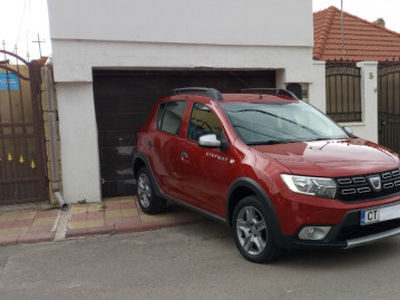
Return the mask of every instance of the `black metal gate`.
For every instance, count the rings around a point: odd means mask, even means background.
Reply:
[[[18,56],[8,51],[0,50],[0,54],[5,59],[0,62],[0,204],[32,203],[48,200],[47,184],[45,166],[45,153],[43,127],[43,119],[41,105],[41,81],[40,66],[34,62],[30,63]]]
[[[378,113],[379,143],[399,153],[400,153],[400,61],[395,62],[388,62],[380,63],[378,67]]]
[[[361,100],[361,95],[360,82],[361,78],[360,69],[354,62],[342,61],[335,61],[326,61],[326,111],[329,116],[337,122],[358,122],[362,121]]]

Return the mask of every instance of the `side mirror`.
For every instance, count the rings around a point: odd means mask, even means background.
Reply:
[[[208,134],[199,137],[198,145],[201,147],[208,148],[217,148],[221,147],[222,142],[218,140],[216,134]]]

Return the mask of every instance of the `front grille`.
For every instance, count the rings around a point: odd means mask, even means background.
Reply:
[[[359,225],[355,225],[349,226],[342,228],[337,238],[340,241],[344,241],[350,239],[362,237],[374,234],[383,232],[400,227],[400,219],[393,220],[372,224],[364,226]]]
[[[339,188],[337,198],[345,202],[353,202],[370,200],[395,195],[400,193],[400,172],[399,168],[394,170],[361,176],[335,178]]]

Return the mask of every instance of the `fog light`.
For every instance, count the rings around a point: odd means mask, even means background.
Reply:
[[[303,228],[302,229],[298,236],[301,240],[322,240],[326,237],[329,232],[331,228],[331,226],[307,226]]]

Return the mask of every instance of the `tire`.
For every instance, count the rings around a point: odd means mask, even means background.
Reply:
[[[153,181],[148,169],[145,167],[139,170],[137,177],[137,196],[140,207],[143,212],[147,214],[155,214],[163,212],[166,210],[166,200],[159,197],[155,194]]]
[[[235,242],[238,249],[242,256],[251,262],[260,263],[272,261],[278,257],[281,251],[276,245],[271,223],[269,219],[267,210],[257,197],[253,196],[249,196],[242,199],[235,208],[232,217],[232,230]]]

